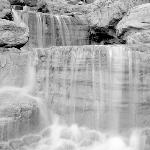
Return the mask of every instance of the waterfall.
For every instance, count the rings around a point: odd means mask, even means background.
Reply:
[[[11,52],[8,56],[7,52],[1,55],[0,63],[3,69],[11,64],[11,68],[16,68],[17,65],[22,71],[10,74],[17,77],[12,79],[18,81],[18,73],[22,78],[22,84],[15,84],[9,85],[7,81],[0,89],[0,98],[4,97],[1,102],[0,110],[9,104],[10,100],[17,101],[17,104],[21,104],[22,100],[29,101],[33,101],[37,103],[40,111],[40,118],[39,122],[44,123],[43,128],[34,133],[29,134],[27,129],[30,128],[30,121],[23,125],[19,122],[13,124],[7,129],[7,133],[12,133],[12,128],[15,133],[19,134],[21,126],[27,134],[18,138],[20,143],[24,143],[19,148],[24,148],[25,150],[70,149],[81,150],[79,149],[98,150],[141,150],[140,147],[146,147],[147,136],[147,132],[149,132],[149,124],[143,124],[148,121],[149,109],[144,110],[145,106],[148,109],[147,100],[149,85],[149,73],[150,68],[149,63],[149,53],[143,53],[143,49],[147,52],[150,48],[147,46],[125,46],[121,45],[107,46],[92,46],[65,46],[33,49],[29,51],[23,51],[17,54],[16,52]],[[0,140],[5,139],[6,133],[6,127],[2,125],[0,127]],[[13,147],[16,139],[10,139],[7,144]],[[39,124],[34,123],[34,129]],[[4,78],[4,76],[0,80],[1,84]],[[53,117],[49,118],[51,114],[51,112]],[[8,61],[8,58],[13,59]]]
[[[79,17],[71,17],[62,15],[62,16],[46,14],[30,12],[18,11],[18,13],[21,17],[23,20],[29,27],[30,34],[29,45],[34,48],[46,48],[50,46],[56,46],[75,45],[85,45],[89,44],[88,35],[88,25],[87,21],[84,20]]]
[[[43,26],[41,13],[36,13],[37,23],[37,37],[38,47],[41,48],[42,48],[44,43],[43,44],[44,39],[43,34],[44,27]]]
[[[9,55],[5,54],[1,55],[1,57],[6,59],[6,62],[5,67],[9,69],[9,67],[12,68],[12,71],[13,76],[17,76],[15,75],[21,72],[16,72],[16,71],[18,68],[24,72],[25,74],[24,76],[18,75],[22,77],[21,78],[22,84],[20,85],[15,84],[11,84],[11,80],[12,78],[9,78],[7,82],[0,87],[0,104],[1,102],[0,111],[0,141],[7,141],[13,138],[16,138],[26,134],[34,132],[48,125],[49,125],[49,114],[44,100],[39,97],[35,96],[35,91],[36,74],[35,70],[38,56],[36,51],[30,52],[25,51],[21,55],[19,54],[15,54],[15,52],[10,53]],[[17,64],[17,62],[16,58],[18,58],[20,64]],[[22,70],[22,66],[21,61],[23,62],[24,67]],[[27,63],[26,60],[24,63],[24,58],[27,59]],[[11,56],[13,56],[10,61],[9,60]],[[9,64],[10,63],[10,67],[7,63]],[[17,78],[13,78],[15,79],[17,80]],[[13,63],[11,63],[12,60]],[[15,68],[16,70],[13,70]],[[5,79],[5,77],[2,78]],[[22,60],[20,59],[23,58]]]
[[[46,76],[40,79],[41,91],[46,92],[45,94],[51,110],[58,114],[62,120],[66,120],[68,124],[76,123],[80,126],[86,126],[97,130],[102,129],[108,131],[108,130],[116,132],[119,132],[125,129],[131,128],[137,124],[139,124],[136,114],[138,110],[138,105],[140,98],[137,94],[138,88],[136,84],[138,79],[139,67],[138,57],[142,57],[142,54],[137,52],[132,52],[132,48],[128,48],[125,46],[69,46],[65,47],[53,47],[46,49],[37,49],[41,56],[42,60],[44,59],[43,64],[40,60],[41,69],[39,69],[39,74],[42,70],[42,74]],[[138,68],[135,70],[132,68]],[[49,85],[46,83],[49,82]],[[123,116],[125,116],[125,120]]]
[[[149,46],[133,46],[122,45],[106,46],[88,45],[88,27],[85,21],[78,16],[74,17],[53,15],[30,12],[17,12],[13,10],[14,23],[20,22],[21,26],[29,25],[30,34],[30,40],[27,45],[36,48],[19,52],[17,51],[0,53],[0,103],[0,141],[5,141],[9,148],[17,150],[23,149],[26,150],[58,150],[62,149],[75,150],[134,150],[149,149],[148,141],[150,128],[149,117],[149,76],[150,72],[149,57]],[[37,128],[35,132],[32,131]],[[26,23],[24,24],[21,19]]]

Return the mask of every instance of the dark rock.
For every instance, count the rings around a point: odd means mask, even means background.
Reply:
[[[47,3],[44,1],[40,1],[37,5],[37,11],[40,12],[45,13],[49,13],[49,11]]]
[[[89,31],[90,35],[89,34],[90,43],[93,44],[95,43],[104,45],[111,44],[120,44],[120,43],[124,44],[125,42],[126,41],[121,39],[123,38],[118,38],[116,34],[116,26],[119,21],[119,19],[112,19],[114,20],[110,21],[109,25],[108,25],[105,27],[101,27],[95,26],[91,27]]]
[[[9,0],[12,6],[13,5],[26,5],[31,7],[35,7],[37,4],[38,0]]]

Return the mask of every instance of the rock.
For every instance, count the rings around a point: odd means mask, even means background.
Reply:
[[[45,13],[49,13],[49,11],[47,3],[43,1],[40,1],[37,6],[37,11],[40,12]]]
[[[46,138],[49,137],[50,137],[51,133],[51,128],[49,127],[45,129],[41,132],[41,136],[45,138],[46,136]]]
[[[7,0],[0,0],[0,18],[4,19],[8,19],[9,21],[11,14],[11,6],[9,1]]]
[[[108,26],[111,21],[115,19],[116,20],[117,18],[117,20],[123,17],[124,15],[131,7],[142,4],[143,3],[147,3],[150,1],[148,0],[142,0],[144,1],[138,0],[125,0],[127,1],[119,0],[111,1],[105,0],[101,1],[97,0],[90,5],[89,4],[89,9],[88,7],[86,8],[92,11],[88,14],[87,15],[90,25],[93,26],[103,27]]]
[[[25,134],[27,134],[37,130],[40,125],[39,120],[40,115],[39,114],[39,110],[36,97],[31,96],[26,93],[25,92],[23,88],[7,87],[5,88],[1,88],[0,91],[0,136],[0,141],[6,141],[10,139],[19,137]]]
[[[39,0],[9,0],[12,6],[13,5],[26,5],[32,7],[36,6],[38,1]]]
[[[89,4],[94,2],[96,0],[85,0],[86,3]]]
[[[128,10],[134,6],[139,5],[143,3],[147,3],[150,1],[148,0],[142,0],[144,1],[134,0],[136,1],[130,0],[125,1],[119,0],[111,1],[105,0],[101,1],[97,0],[91,4],[86,8],[92,11],[86,15],[89,22],[89,24],[91,28],[90,33],[90,37],[91,43],[106,44],[122,44],[126,43],[126,40],[121,37],[117,37],[116,32],[116,26],[118,23],[123,17],[127,12]]]
[[[131,44],[142,43],[149,43],[150,41],[150,8],[150,4],[145,4],[135,7],[129,11],[127,15],[118,23],[117,27],[118,35],[123,35],[123,39],[125,39],[127,43]]]
[[[29,36],[29,31],[27,27],[25,26],[21,26],[17,24],[17,21],[15,24],[15,22],[2,19],[0,19],[0,36],[1,34],[0,39],[0,47],[15,47],[19,48],[23,46],[27,43]]]

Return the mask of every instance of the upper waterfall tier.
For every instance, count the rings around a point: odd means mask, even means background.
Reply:
[[[52,46],[56,46],[75,45],[85,45],[89,44],[88,33],[88,28],[87,21],[81,17],[77,16],[76,17],[66,16],[62,15],[62,16],[46,14],[39,13],[29,12],[18,11],[18,13],[21,17],[24,22],[29,26],[30,34],[29,44],[31,47],[38,48],[44,48]]]

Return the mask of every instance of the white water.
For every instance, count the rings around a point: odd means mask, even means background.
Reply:
[[[89,129],[85,127],[79,127],[78,125],[74,124],[70,126],[64,125],[66,124],[60,125],[60,123],[57,118],[52,125],[45,129],[40,133],[41,137],[42,137],[40,141],[36,143],[31,143],[33,144],[26,146],[22,147],[26,150],[141,150],[145,147],[142,144],[142,149],[140,148],[140,144],[142,140],[139,135],[140,135],[140,131],[136,130],[132,132],[132,133],[129,137],[121,136],[116,134],[110,133],[105,133],[94,130]]]

